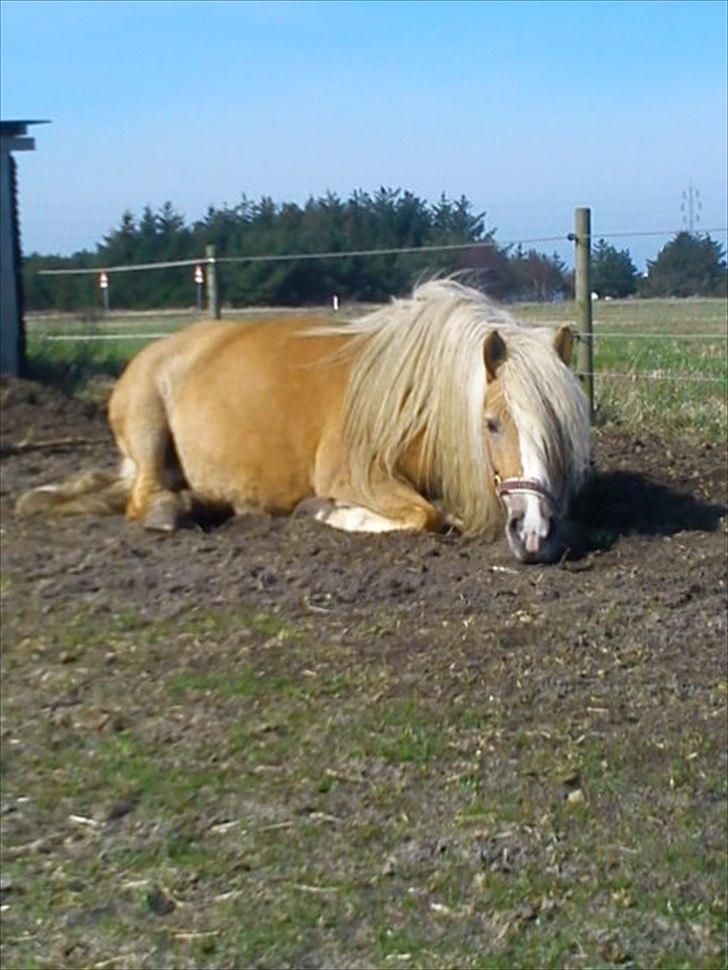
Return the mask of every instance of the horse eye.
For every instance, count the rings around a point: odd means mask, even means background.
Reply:
[[[497,434],[500,430],[500,424],[497,419],[493,418],[486,418],[486,426],[489,433],[493,434]]]

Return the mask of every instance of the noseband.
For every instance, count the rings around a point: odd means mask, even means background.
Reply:
[[[546,500],[552,513],[556,514],[559,509],[559,504],[552,492],[536,479],[516,478],[501,479],[496,473],[495,477],[495,492],[501,498],[513,494],[534,494]]]

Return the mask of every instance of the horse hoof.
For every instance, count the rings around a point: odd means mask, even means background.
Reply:
[[[330,500],[318,497],[310,497],[303,500],[297,504],[293,511],[294,517],[312,517],[320,520],[324,516],[334,509],[334,503]]]
[[[147,513],[142,520],[143,527],[148,530],[168,533],[176,530],[179,524],[179,510],[177,502],[169,499],[157,499],[152,505]]]
[[[144,518],[142,523],[143,527],[150,531],[164,532],[168,533],[174,531],[177,526],[176,521],[171,520],[162,514],[156,513],[151,513]]]

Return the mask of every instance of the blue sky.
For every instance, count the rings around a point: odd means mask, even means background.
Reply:
[[[503,242],[569,232],[575,205],[592,205],[595,234],[669,229],[681,226],[680,198],[690,179],[701,191],[703,227],[726,226],[726,4],[721,0],[680,2],[416,2],[210,2],[126,2],[2,0],[2,118],[50,118],[53,124],[36,129],[37,152],[19,155],[24,250],[68,252],[95,244],[128,207],[135,213],[169,199],[192,221],[210,204],[235,203],[241,194],[299,201],[331,189],[346,197],[354,188],[403,187],[429,199],[466,194]],[[614,239],[640,262],[666,240]]]

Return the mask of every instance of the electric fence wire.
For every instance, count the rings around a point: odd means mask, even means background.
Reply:
[[[564,242],[573,241],[573,232],[559,235],[531,238],[499,243],[493,240],[408,247],[389,247],[309,253],[255,254],[232,256],[217,256],[139,264],[127,264],[79,268],[44,269],[38,271],[38,275],[50,276],[95,274],[100,272],[113,273],[173,268],[197,265],[295,261],[300,260],[331,259],[471,250],[476,249],[509,249],[549,242]],[[656,236],[668,236],[676,234],[681,230],[592,234],[590,239]],[[706,234],[728,232],[727,228],[709,228],[701,231]]]

